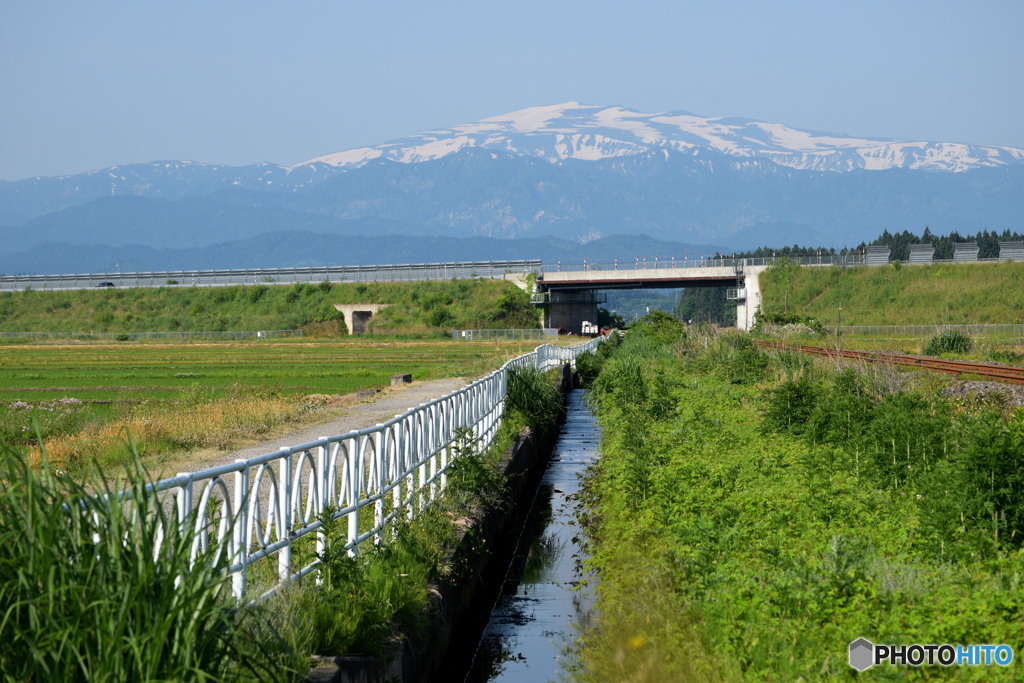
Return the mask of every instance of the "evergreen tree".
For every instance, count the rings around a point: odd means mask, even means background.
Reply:
[[[736,322],[736,302],[727,300],[725,288],[698,287],[683,289],[676,310],[676,314],[680,319],[694,323],[709,322],[724,326],[734,326]]]

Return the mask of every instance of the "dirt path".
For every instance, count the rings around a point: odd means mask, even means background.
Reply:
[[[341,409],[322,422],[266,437],[248,446],[229,452],[212,451],[191,453],[167,461],[161,467],[161,477],[168,477],[183,471],[197,471],[231,463],[239,459],[246,459],[273,452],[281,448],[293,446],[314,441],[323,436],[333,436],[379,424],[418,405],[451,392],[468,384],[470,380],[462,377],[427,381],[416,381],[402,386],[389,388],[359,402]]]

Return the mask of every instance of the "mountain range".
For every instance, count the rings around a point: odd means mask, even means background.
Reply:
[[[533,108],[361,148],[322,155],[290,167],[268,163],[239,167],[176,160],[127,165],[73,175],[0,182],[0,272],[99,271],[130,264],[132,269],[356,264],[438,260],[457,252],[469,260],[493,258],[574,258],[586,244],[592,257],[632,257],[656,246],[671,255],[789,244],[848,247],[888,230],[972,233],[984,229],[1024,229],[1024,150],[1000,146],[862,138],[794,129],[782,124],[732,118],[707,118],[683,112],[647,114],[626,109],[571,103]],[[526,246],[545,252],[525,255]]]

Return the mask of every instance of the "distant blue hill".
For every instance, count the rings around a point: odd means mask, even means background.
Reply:
[[[535,238],[548,235],[577,242],[604,235],[645,234],[664,241],[722,245],[731,249],[798,243],[839,247],[853,245],[878,235],[883,229],[971,233],[985,229],[1024,229],[1024,165],[986,168],[959,173],[924,172],[902,169],[839,173],[796,170],[761,161],[739,166],[670,154],[588,162],[572,160],[556,165],[535,158],[493,154],[472,149],[418,165],[376,160],[354,169],[336,170],[317,183],[272,190],[225,188],[203,194],[168,198],[132,194],[96,197],[49,212],[57,194],[74,198],[75,175],[55,184],[46,178],[51,200],[34,204],[41,213],[22,222],[15,219],[28,211],[25,201],[8,201],[11,195],[30,189],[21,182],[0,184],[0,224],[5,224],[2,252],[9,254],[46,242],[115,246],[138,245],[156,248],[190,248],[246,239],[270,232],[295,230],[338,235],[400,234],[437,237]],[[227,179],[234,169],[223,169]]]

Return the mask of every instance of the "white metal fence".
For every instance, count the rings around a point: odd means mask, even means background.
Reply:
[[[153,485],[178,524],[193,519],[199,533],[193,548],[193,557],[205,550],[228,555],[234,596],[246,599],[252,568],[260,562],[272,567],[260,575],[261,598],[270,594],[286,582],[316,571],[318,559],[293,561],[294,544],[305,538],[320,554],[326,545],[321,518],[329,510],[333,519],[347,518],[346,551],[356,557],[363,542],[384,543],[394,522],[412,518],[445,489],[449,464],[460,444],[456,443],[460,433],[469,435],[474,450],[483,451],[491,445],[503,417],[509,370],[528,366],[542,371],[573,362],[579,354],[596,349],[603,337],[572,347],[545,345],[505,363],[500,369],[458,390],[418,406],[374,427],[329,437],[200,472],[184,473]]]
[[[466,341],[494,339],[521,340],[534,340],[558,336],[558,328],[542,328],[538,329],[478,329],[452,330],[453,339]]]

